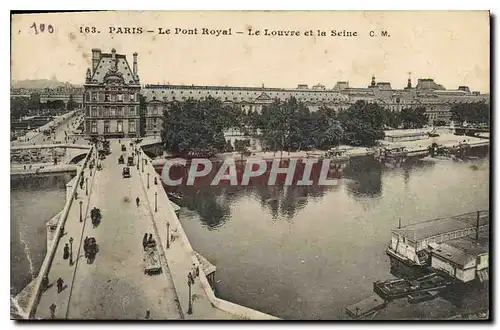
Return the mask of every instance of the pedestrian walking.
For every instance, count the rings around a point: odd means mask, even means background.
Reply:
[[[151,232],[149,235],[148,242],[147,240],[148,244],[152,244],[153,242],[153,238]]]
[[[63,259],[65,260],[69,258],[69,248],[68,243],[66,243],[64,248],[63,255]]]
[[[196,275],[198,278],[199,274],[199,266],[196,266]]]
[[[196,278],[196,266],[194,262],[192,265],[192,270],[193,278]]]
[[[138,208],[140,201],[140,200],[138,196],[136,199],[136,204]]]
[[[147,309],[145,319],[150,319],[150,311],[151,310]]]
[[[188,274],[188,279],[189,283],[191,283],[192,286],[194,284],[194,280],[192,275],[190,271]]]
[[[142,246],[143,244],[143,249],[145,250],[148,240],[148,235],[146,232],[143,237]]]
[[[60,277],[59,277],[57,281],[57,288],[59,294],[63,289],[64,280]]]
[[[55,318],[56,304],[54,303],[52,303],[49,308],[50,310],[50,318],[53,319]]]

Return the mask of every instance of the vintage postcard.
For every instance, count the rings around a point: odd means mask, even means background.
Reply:
[[[490,13],[486,11],[232,11],[104,11],[98,12],[11,13],[10,165],[11,201],[11,319],[47,320],[490,320],[489,258],[490,222]]]

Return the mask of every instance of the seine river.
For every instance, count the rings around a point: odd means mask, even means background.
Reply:
[[[345,307],[373,294],[373,281],[391,278],[389,260],[384,251],[390,240],[390,229],[397,227],[399,217],[403,224],[489,208],[489,161],[485,159],[460,163],[446,160],[434,162],[416,161],[399,168],[387,168],[369,158],[353,159],[345,169],[338,186],[325,190],[312,187],[239,187],[223,186],[184,190],[180,219],[193,247],[217,266],[216,290],[219,297],[286,319],[342,319]],[[405,316],[408,311],[403,309],[397,317]],[[421,310],[415,317],[430,313]]]
[[[35,178],[11,178],[11,232],[10,236],[11,256],[11,271],[11,295],[16,295],[29,283],[38,272],[45,257],[46,251],[46,230],[45,223],[64,208],[66,192],[66,184],[71,179],[71,175],[60,175],[56,176],[43,176]]]
[[[344,307],[372,295],[373,281],[391,278],[385,249],[390,240],[390,230],[398,225],[399,217],[403,224],[489,208],[489,158],[465,162],[441,161],[413,161],[397,168],[388,168],[367,157],[351,159],[337,186],[321,189],[317,187],[292,187],[255,185],[250,187],[204,186],[180,190],[184,197],[181,203],[180,219],[193,247],[217,266],[216,289],[219,297],[286,319],[341,319]],[[62,209],[65,199],[65,185],[71,177],[43,177],[36,181],[11,181],[11,295],[19,292],[39,269],[46,252],[45,222]]]

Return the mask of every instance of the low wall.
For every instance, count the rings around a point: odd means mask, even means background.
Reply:
[[[67,199],[59,220],[54,237],[43,262],[36,280],[34,291],[27,308],[27,314],[28,318],[33,318],[40,298],[43,278],[47,276],[49,270],[56,252],[62,230],[65,225],[69,211],[74,200],[73,197],[78,186],[77,184],[71,184],[70,194]],[[74,182],[78,182],[82,176],[83,172],[86,167],[94,149],[92,147],[87,155],[84,162],[79,168]]]
[[[206,294],[209,300],[214,307],[234,315],[242,319],[259,320],[280,320],[279,318],[256,310],[233,303],[216,297],[201,266],[199,279]],[[199,265],[199,261],[196,256],[196,254],[192,247],[174,210],[163,187],[160,175],[156,174],[159,184],[150,186],[152,188],[157,190],[158,194],[158,203],[161,203],[167,207],[172,227],[177,228],[177,233],[184,244],[184,246],[191,258],[191,263]],[[146,156],[144,152],[140,152],[142,153],[141,159],[148,159],[146,167],[148,167],[155,173],[154,167],[150,158]],[[162,242],[163,250],[167,245]],[[166,250],[163,254],[167,255]]]

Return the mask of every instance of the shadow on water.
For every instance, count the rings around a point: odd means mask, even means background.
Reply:
[[[344,174],[346,188],[350,195],[362,198],[366,197],[373,198],[377,198],[381,196],[382,192],[382,175],[383,165],[370,156],[359,157],[351,158],[349,164],[345,169],[343,174]]]

